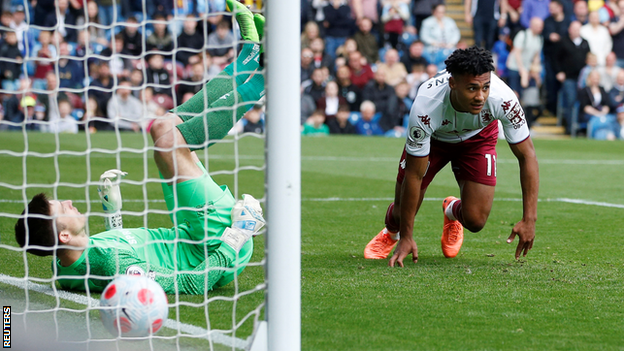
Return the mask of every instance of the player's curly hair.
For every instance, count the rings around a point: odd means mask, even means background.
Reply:
[[[466,74],[477,76],[494,70],[492,55],[489,50],[474,46],[469,48],[455,50],[445,61],[447,71],[453,76],[456,76]]]
[[[36,245],[53,248],[56,244],[56,231],[54,227],[54,220],[50,218],[44,218],[51,216],[51,206],[45,193],[39,193],[33,197],[27,208],[22,213],[22,217],[19,218],[15,226],[15,234],[16,240],[20,247],[25,247],[28,236],[28,246]],[[39,256],[48,256],[53,254],[53,250],[28,248],[26,252]]]

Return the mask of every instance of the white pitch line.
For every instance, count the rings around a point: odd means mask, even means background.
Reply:
[[[352,198],[350,197],[329,197],[327,198],[302,198],[302,202],[357,202],[392,201],[395,199],[391,197]],[[624,208],[624,204],[618,204],[596,201],[591,201],[579,199],[561,198],[548,198],[544,199],[538,199],[538,202],[558,202],[579,204],[583,205],[616,208]],[[146,200],[138,199],[125,199],[124,202],[137,203],[164,203],[165,201],[161,199],[150,199]],[[520,198],[495,198],[494,201],[511,202],[518,202],[523,200]],[[24,201],[20,200],[0,199],[0,203],[24,203]],[[444,198],[424,198],[424,201],[442,201]],[[72,200],[73,203],[86,203],[86,200]],[[91,200],[90,203],[100,203],[100,200]]]
[[[56,297],[76,303],[93,307],[99,307],[99,301],[90,297],[62,290],[53,290],[51,287],[31,282],[1,274],[0,275],[0,283],[12,285],[22,289],[26,289],[51,296]],[[170,329],[183,332],[188,334],[197,336],[201,335],[205,340],[211,340],[216,343],[239,349],[244,349],[248,346],[249,342],[239,338],[233,337],[214,331],[209,331],[203,328],[170,319],[168,319],[163,326]]]

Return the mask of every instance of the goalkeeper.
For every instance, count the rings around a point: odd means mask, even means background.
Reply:
[[[69,201],[49,200],[44,193],[35,195],[15,226],[16,240],[27,252],[40,256],[57,255],[52,267],[62,288],[95,292],[101,292],[117,274],[143,274],[159,283],[167,293],[198,294],[229,283],[245,268],[253,253],[253,241],[249,239],[258,233],[264,224],[260,203],[249,195],[244,195],[242,200],[236,201],[226,186],[218,186],[210,177],[194,151],[210,145],[227,134],[234,122],[232,107],[237,103],[241,104],[236,110],[236,120],[240,119],[249,106],[258,102],[264,94],[264,79],[260,72],[251,76],[259,68],[260,36],[263,31],[264,18],[260,15],[254,15],[244,6],[232,0],[226,0],[228,10],[233,12],[240,26],[242,37],[246,41],[237,60],[227,67],[190,100],[154,123],[150,131],[155,147],[154,157],[161,176],[164,196],[174,227],[170,229],[123,228],[120,212],[122,205],[119,183],[125,173],[118,170],[110,170],[101,175],[98,191],[107,215],[105,222],[107,231],[89,237],[85,230],[87,219]]]

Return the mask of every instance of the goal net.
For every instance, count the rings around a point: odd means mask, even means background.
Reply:
[[[86,231],[90,236],[104,231],[104,213],[96,190],[100,174],[109,169],[120,169],[129,173],[121,182],[123,228],[170,228],[176,225],[176,208],[168,211],[161,188],[162,181],[153,158],[154,146],[149,133],[152,123],[197,93],[226,66],[234,61],[242,43],[235,19],[225,9],[225,0],[125,1],[100,2],[63,0],[30,2],[15,0],[6,3],[0,25],[2,78],[0,116],[0,242],[0,300],[4,308],[4,339],[15,349],[64,350],[213,350],[264,349],[273,342],[274,349],[295,350],[299,348],[299,203],[300,197],[298,121],[298,77],[298,50],[280,55],[267,54],[267,68],[261,73],[268,77],[267,104],[249,106],[249,111],[236,123],[235,105],[231,110],[234,127],[226,138],[196,153],[216,183],[227,185],[236,199],[249,192],[263,203],[268,230],[254,239],[254,252],[244,271],[227,285],[198,295],[168,294],[169,318],[160,333],[131,342],[109,334],[101,324],[98,310],[100,293],[61,290],[54,262],[59,258],[32,256],[17,244],[13,228],[34,195],[44,191],[50,199],[69,200],[87,218]],[[300,28],[296,16],[271,25],[271,5],[276,19],[288,1],[273,0],[273,4],[245,0],[253,11],[267,15],[267,28],[286,35],[285,40],[299,39],[284,28]],[[287,48],[269,35],[262,41],[265,45],[273,40],[275,51]],[[271,82],[271,66],[285,69]],[[292,102],[285,104],[271,96],[272,92]],[[272,276],[276,293],[266,293]],[[271,338],[280,329],[287,333]],[[265,324],[272,314],[274,323]],[[281,260],[291,261],[287,268]],[[286,236],[289,247],[282,245]],[[283,300],[272,303],[270,298]]]

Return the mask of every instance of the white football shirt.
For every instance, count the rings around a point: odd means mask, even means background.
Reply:
[[[413,156],[421,157],[429,155],[431,138],[445,143],[459,143],[476,135],[485,127],[495,120],[502,121],[505,138],[511,144],[520,143],[530,136],[524,112],[514,92],[495,74],[491,73],[490,93],[480,113],[476,115],[457,111],[452,106],[450,100],[450,88],[448,82],[450,74],[444,70],[422,84],[415,99],[410,113],[406,144],[406,152]]]

